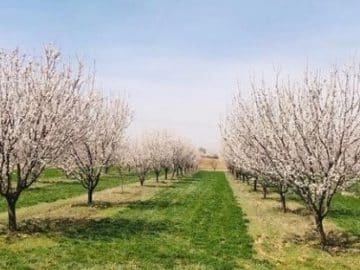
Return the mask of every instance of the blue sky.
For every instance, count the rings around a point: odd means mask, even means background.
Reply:
[[[17,47],[30,52],[38,52],[43,44],[53,42],[62,49],[65,55],[80,55],[90,63],[95,60],[99,85],[107,92],[114,95],[126,92],[136,115],[130,133],[138,133],[145,129],[167,127],[190,137],[197,146],[204,146],[213,151],[217,149],[219,140],[218,123],[230,102],[238,81],[244,92],[247,88],[249,74],[271,74],[274,65],[279,66],[285,73],[298,74],[308,64],[317,67],[326,67],[335,62],[342,62],[359,53],[360,39],[360,1],[270,1],[213,0],[191,1],[182,0],[94,1],[67,0],[57,1],[0,1],[0,47],[4,49]]]

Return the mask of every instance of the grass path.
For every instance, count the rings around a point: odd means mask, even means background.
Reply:
[[[349,249],[345,252],[335,254],[331,254],[320,249],[317,244],[317,240],[308,240],[304,241],[304,237],[308,236],[307,233],[313,231],[313,221],[311,216],[304,214],[303,208],[299,203],[292,201],[287,202],[291,212],[284,214],[281,212],[280,205],[278,201],[277,194],[273,193],[269,194],[269,198],[264,200],[261,193],[251,192],[251,187],[237,180],[233,180],[232,176],[228,175],[229,183],[233,190],[240,205],[250,221],[249,226],[249,232],[254,240],[254,247],[257,259],[269,262],[269,266],[263,265],[249,265],[250,269],[304,269],[359,269],[360,261],[359,249],[354,250]],[[340,230],[331,222],[328,221],[324,224],[327,231],[336,230]]]
[[[0,252],[2,256],[0,268],[33,269],[177,269],[237,269],[252,260],[252,241],[247,232],[246,222],[223,173],[219,172],[199,172],[193,177],[166,183],[147,182],[143,188],[135,184],[128,185],[124,194],[119,194],[120,189],[116,188],[98,192],[96,198],[98,207],[89,208],[81,204],[83,197],[34,206],[20,211],[23,229],[28,232],[15,238],[0,234]]]

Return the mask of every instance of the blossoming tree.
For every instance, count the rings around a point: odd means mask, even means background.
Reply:
[[[306,71],[302,80],[293,81],[287,80],[280,80],[278,75],[274,84],[269,86],[264,82],[252,84],[252,100],[246,101],[239,97],[235,99],[233,111],[228,122],[228,130],[233,129],[232,141],[226,140],[232,145],[241,145],[234,152],[237,157],[242,150],[247,153],[240,154],[251,168],[274,181],[284,183],[297,193],[313,214],[316,226],[322,245],[326,245],[327,239],[323,225],[323,221],[329,211],[332,199],[335,193],[359,179],[360,173],[360,96],[359,92],[360,82],[360,71],[358,65],[350,65],[342,68],[334,67],[327,73],[314,72]]]
[[[67,152],[61,160],[60,164],[63,170],[71,177],[79,181],[88,192],[88,204],[91,205],[93,201],[93,192],[99,183],[101,174],[105,169],[112,164],[119,147],[123,146],[124,134],[131,121],[131,112],[125,99],[115,98],[110,100],[103,97],[91,90],[83,100],[78,112],[79,119],[76,123],[77,135],[72,142]]]
[[[76,109],[80,101],[80,92],[83,80],[82,65],[71,66],[67,64],[63,64],[60,59],[60,52],[52,46],[46,46],[40,58],[33,58],[16,51],[0,51],[0,181],[0,194],[5,197],[8,207],[9,231],[17,230],[16,213],[16,203],[22,192],[38,180],[46,165],[58,158],[69,146],[76,131],[71,123],[76,121]]]

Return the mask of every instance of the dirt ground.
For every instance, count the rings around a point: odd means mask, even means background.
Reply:
[[[223,160],[221,159],[216,159],[207,157],[203,157],[200,159],[199,166],[199,170],[214,170],[213,165],[214,162],[216,165],[216,171],[226,171],[227,169],[225,164]]]

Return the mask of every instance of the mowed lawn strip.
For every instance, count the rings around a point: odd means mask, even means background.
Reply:
[[[243,210],[249,219],[249,232],[254,240],[254,250],[256,253],[255,258],[259,260],[266,260],[269,265],[249,265],[249,269],[308,269],[359,269],[360,261],[359,252],[357,248],[349,248],[335,254],[322,250],[319,245],[314,230],[313,217],[309,215],[302,204],[295,198],[289,199],[287,203],[290,210],[285,214],[281,210],[278,193],[270,192],[267,199],[263,199],[261,191],[257,192],[252,192],[252,186],[235,179],[228,173],[228,180]],[[343,210],[342,215],[343,228],[354,228],[358,221],[357,217],[353,216],[354,212],[350,212]],[[334,213],[329,213],[330,217],[326,219],[325,226],[327,232],[339,230],[338,224],[334,222]],[[340,205],[339,200],[344,196],[340,196],[334,199],[334,210],[339,209]],[[340,206],[347,209],[353,208],[344,203]],[[307,238],[313,233],[316,238]],[[349,220],[353,220],[352,224]]]
[[[48,268],[57,269],[112,269],[137,267],[141,269],[236,269],[241,268],[239,260],[252,260],[252,241],[247,232],[246,221],[222,172],[199,172],[190,178],[185,178],[179,181],[174,181],[172,185],[166,185],[161,188],[149,185],[142,188],[149,191],[151,188],[162,189],[149,199],[140,201],[127,201],[126,205],[119,203],[114,203],[106,208],[96,210],[96,215],[86,219],[53,219],[45,221],[46,225],[41,231],[41,221],[37,220],[39,234],[27,235],[27,239],[12,239],[10,247],[6,245],[6,240],[2,238],[0,249],[2,256],[0,267],[13,267],[33,269],[44,269]]]

